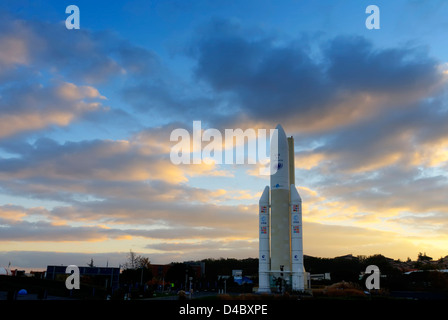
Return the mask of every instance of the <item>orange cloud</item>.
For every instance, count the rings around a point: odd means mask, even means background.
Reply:
[[[107,99],[101,95],[97,89],[91,86],[77,86],[72,83],[64,82],[55,90],[58,96],[65,100],[78,100],[88,98],[92,98]]]
[[[27,114],[13,115],[2,115],[0,119],[0,137],[6,137],[23,131],[43,129],[51,125],[66,126],[74,119],[75,115],[69,112],[56,112],[51,113],[33,112]]]
[[[2,65],[27,64],[29,60],[28,50],[26,42],[22,39],[15,38],[10,36],[4,36],[0,38],[0,64]]]
[[[0,218],[6,219],[12,221],[21,221],[21,219],[28,215],[19,207],[18,207],[11,205],[3,205],[5,206],[0,206]]]
[[[319,165],[319,163],[325,159],[325,154],[321,153],[317,153],[301,152],[303,153],[296,154],[295,157],[295,165],[297,169],[304,169],[308,170]]]
[[[71,83],[62,82],[53,87],[43,87],[41,84],[39,87],[23,88],[20,97],[14,97],[13,102],[6,100],[5,102],[7,109],[13,110],[5,113],[0,112],[0,138],[7,137],[21,132],[41,130],[53,125],[60,126],[67,126],[84,114],[99,110],[101,103],[94,101],[87,102],[83,99],[106,99],[99,94],[98,90],[92,87],[84,86],[79,87]],[[17,107],[16,111],[13,107]]]

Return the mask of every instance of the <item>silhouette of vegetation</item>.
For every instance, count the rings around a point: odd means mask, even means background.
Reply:
[[[151,280],[153,276],[150,266],[150,262],[148,258],[141,256],[136,254],[130,250],[126,261],[123,266],[123,270],[120,276],[120,280],[122,283],[133,284],[139,283],[142,284],[147,282]]]
[[[420,251],[418,255],[418,260],[419,262],[426,261],[431,261],[432,259],[432,257],[427,256],[426,253],[426,251],[423,255]]]
[[[330,258],[320,258],[308,256],[304,256],[304,264],[306,271],[312,274],[330,273],[332,282],[347,281],[358,281],[359,276],[360,272],[365,270],[363,270],[363,265],[358,258],[348,259],[344,257]]]
[[[194,269],[189,265],[185,263],[172,263],[166,274],[165,279],[168,281],[175,283],[176,287],[181,287],[181,284],[185,284],[186,278],[188,283],[190,277],[194,278],[191,280],[195,281],[196,277]]]

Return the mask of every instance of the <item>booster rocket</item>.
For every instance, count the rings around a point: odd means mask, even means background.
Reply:
[[[281,125],[277,125],[275,132],[272,137],[271,142],[270,167],[271,171],[270,186],[266,186],[259,201],[259,292],[271,292],[271,279],[281,279],[294,290],[301,291],[305,290],[305,280],[303,262],[302,211],[302,200],[295,186],[294,161],[294,142],[292,136],[288,139]]]

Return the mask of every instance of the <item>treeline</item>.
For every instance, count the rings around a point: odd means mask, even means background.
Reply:
[[[171,263],[161,278],[160,274],[152,274],[146,260],[136,259],[139,268],[130,268],[123,271],[120,280],[121,284],[127,286],[133,284],[144,284],[149,285],[150,291],[158,291],[163,283],[167,289],[176,290],[185,290],[191,288],[195,290],[220,290],[226,288],[228,292],[252,292],[252,288],[258,286],[258,258],[250,258],[242,259],[226,258],[214,259],[210,258],[197,261],[178,263]],[[379,254],[369,256],[354,256],[350,255],[332,258],[323,258],[308,256],[304,256],[304,266],[307,272],[312,275],[330,273],[330,279],[320,280],[312,280],[312,286],[327,285],[338,283],[343,281],[356,284],[364,288],[367,275],[362,276],[368,265],[374,265],[379,268],[381,275],[381,288],[389,290],[403,290],[448,291],[448,274],[440,272],[434,272],[434,268],[430,270],[419,269],[419,272],[408,274],[404,273],[403,264],[414,267],[427,261],[422,258],[415,262],[404,262],[396,261]],[[251,278],[243,285],[239,285],[233,281],[232,270],[241,270],[244,277]],[[203,267],[200,277],[197,268],[201,263]]]
[[[448,274],[444,273],[427,270],[406,274],[398,267],[399,263],[380,254],[368,256],[346,256],[331,258],[323,258],[308,256],[304,256],[304,264],[306,271],[311,274],[320,274],[329,273],[332,280],[313,281],[314,284],[322,284],[326,285],[343,281],[348,282],[357,283],[360,287],[364,287],[366,275],[361,276],[369,265],[375,265],[379,268],[381,275],[381,287],[390,290],[412,290],[435,291],[448,291]],[[252,278],[255,286],[258,286],[258,259],[252,258],[239,260],[235,259],[208,259],[202,260],[205,264],[206,268],[205,277],[210,281],[216,279],[218,275],[231,275],[233,270],[238,269],[243,271],[243,275]],[[418,266],[422,259],[420,259],[412,265]]]
[[[359,280],[359,275],[364,272],[367,266],[372,265],[376,265],[384,275],[397,275],[402,273],[399,269],[395,268],[391,263],[392,260],[378,254],[367,257],[368,256],[360,256],[356,257],[352,256],[347,256],[332,258],[321,258],[308,256],[304,256],[304,264],[306,271],[312,274],[330,273],[331,277],[331,282],[348,281],[355,282]]]
[[[330,273],[332,280],[339,281],[353,281],[358,280],[360,273],[364,271],[368,265],[377,265],[383,274],[391,274],[400,273],[400,271],[392,266],[391,260],[381,255],[373,255],[371,256],[346,257],[327,258],[323,258],[308,256],[304,256],[304,264],[306,271],[312,274]],[[258,277],[258,258],[235,259],[229,258],[222,258],[218,259],[205,259],[200,261],[205,263],[205,276],[207,280],[215,280],[220,275],[231,275],[233,270],[242,270],[244,276],[252,277],[254,278]]]
[[[358,281],[361,273],[365,270],[368,265],[377,265],[383,275],[397,275],[403,272],[393,266],[390,259],[378,254],[370,256],[348,256],[332,258],[323,258],[308,256],[304,256],[304,265],[307,272],[311,274],[317,274],[330,273],[331,277],[331,282],[348,281]],[[206,281],[213,282],[217,281],[219,276],[231,276],[233,270],[242,270],[243,275],[252,278],[256,283],[258,280],[258,258],[250,258],[242,259],[226,258],[214,259],[210,258],[194,262],[201,262],[205,264],[205,271],[201,280]],[[182,263],[173,263],[167,274],[165,279],[169,281],[183,281],[185,278],[185,271],[188,267],[188,264]],[[194,272],[188,272],[190,275]]]

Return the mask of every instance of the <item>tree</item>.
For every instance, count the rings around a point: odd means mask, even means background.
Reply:
[[[420,251],[418,255],[418,260],[419,262],[426,261],[431,261],[432,259],[432,257],[427,256],[426,253],[426,251],[423,255]]]
[[[149,269],[151,268],[151,264],[149,258],[140,256],[137,256],[136,259],[138,261],[136,261],[138,268],[144,268]]]
[[[130,251],[128,255],[126,261],[123,265],[123,269],[136,269],[143,268],[150,269],[151,265],[149,258],[138,255],[131,250]]]
[[[87,264],[88,267],[95,267],[94,263],[93,258],[91,258],[90,263]]]
[[[142,283],[151,280],[153,276],[152,273],[151,266],[149,258],[138,255],[131,250],[130,251],[126,261],[123,265],[123,270],[121,278],[124,280],[122,281],[138,282]]]
[[[172,263],[165,276],[166,280],[174,282],[178,284],[184,283],[187,276],[187,280],[190,277],[195,277],[195,273],[192,267],[185,263]]]
[[[128,252],[127,261],[123,264],[123,268],[126,269],[136,269],[137,267],[137,257],[135,253],[131,250],[130,250],[129,254]]]

